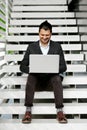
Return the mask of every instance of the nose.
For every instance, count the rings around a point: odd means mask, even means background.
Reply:
[[[46,39],[48,37],[45,35],[44,34],[43,39]]]

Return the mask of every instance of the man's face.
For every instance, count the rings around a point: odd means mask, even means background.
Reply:
[[[47,30],[41,29],[39,33],[39,35],[41,43],[45,45],[48,44],[49,41],[51,37],[52,33],[51,34],[50,30]]]

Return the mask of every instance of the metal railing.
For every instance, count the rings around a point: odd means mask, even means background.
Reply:
[[[6,39],[7,41],[8,33],[8,28],[10,25],[10,17],[12,9],[12,4],[13,0],[6,0]]]
[[[12,0],[0,0],[0,89],[4,89],[6,87],[2,85],[4,84],[1,83],[1,77],[2,79],[5,74],[3,73],[3,69],[2,68],[5,63],[4,57],[5,55],[5,48],[7,41],[8,32],[9,22],[10,16],[12,5]],[[0,99],[0,104],[2,101],[2,99]]]

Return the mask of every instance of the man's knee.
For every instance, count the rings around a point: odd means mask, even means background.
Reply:
[[[51,81],[52,83],[57,82],[61,82],[61,79],[59,75],[55,75],[57,76],[53,76],[51,79]]]

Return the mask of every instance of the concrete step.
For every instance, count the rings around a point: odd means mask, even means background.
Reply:
[[[72,64],[68,65],[67,63],[67,71],[65,72],[86,72],[86,65],[82,64],[78,64],[74,65],[76,64]],[[4,65],[2,68],[3,72],[9,73],[16,72],[21,72],[19,67],[21,66],[18,65]]]
[[[3,77],[1,80],[1,84],[3,85],[7,85],[5,86],[10,85],[10,86],[13,85],[25,85],[27,80],[27,76],[13,76],[9,77],[11,76],[5,76],[7,77]],[[63,81],[63,85],[87,85],[87,76],[86,75],[82,75],[82,76],[77,75],[75,76],[65,76]]]
[[[50,4],[54,5],[59,4],[59,5],[63,4],[67,4],[67,1],[65,0],[60,0],[62,1],[54,0],[56,1],[52,0],[43,0],[45,1],[37,0],[33,0],[35,1],[29,0],[30,1],[26,0],[21,0],[21,3],[20,0],[13,0],[13,5],[30,5],[28,4],[35,5],[50,5],[48,4],[52,5]]]
[[[84,54],[64,54],[65,60],[68,61],[84,61]],[[21,61],[22,60],[24,55],[22,54],[6,54],[5,57],[4,57],[6,62],[9,61]]]
[[[39,19],[24,19],[26,20],[20,19],[21,20],[17,19],[10,19],[10,25],[24,25],[24,26],[28,25],[39,26],[43,21],[48,20],[48,22],[49,22],[53,25],[58,25],[56,26],[63,25],[76,25],[76,19],[70,18],[72,19],[68,18],[70,19],[59,19],[61,18],[55,19],[54,18],[50,19],[46,18],[42,19],[41,18]]]
[[[87,5],[80,5],[79,7],[79,11],[87,11]]]
[[[86,5],[87,4],[87,0],[80,0],[79,3],[79,5]]]
[[[46,18],[44,19],[49,18],[74,18],[75,16],[73,12],[56,12],[58,13],[54,12],[26,12],[28,13],[24,12],[25,13],[21,12],[19,13],[17,12],[12,12],[11,14],[11,18],[15,19],[13,18],[17,19],[15,18],[22,18],[20,19],[25,18],[27,19],[28,18],[32,19],[31,18],[35,19],[36,18]]]
[[[81,42],[87,42],[87,35],[82,35],[81,38]]]
[[[34,11],[52,11],[50,12],[54,11],[52,12],[57,11],[67,11],[68,9],[69,8],[65,5],[60,6],[58,5],[34,5],[36,6],[31,5],[33,6],[29,5],[27,6],[13,6],[12,10],[13,12],[16,11],[14,12],[23,11],[27,11],[27,12],[31,11],[29,12]]]
[[[37,33],[38,35],[38,27],[9,27],[9,33],[17,33],[15,34],[20,33],[35,33],[33,34]],[[78,28],[76,27],[53,27],[52,32],[55,33],[77,33],[78,32]]]
[[[24,114],[26,110],[26,108],[23,103],[4,103],[0,105],[0,114]],[[52,115],[56,114],[55,104],[53,103],[34,103],[34,105],[32,109],[32,114],[41,115]],[[87,114],[87,103],[64,103],[64,106],[63,111],[67,114]]]
[[[82,19],[77,19],[77,24],[80,26],[85,26],[86,28],[87,24],[87,19],[85,17],[84,19],[80,18]]]
[[[63,95],[64,99],[77,99],[80,98],[78,99],[83,99],[87,98],[87,89],[85,88],[76,88],[70,89],[72,88],[66,88],[68,89],[63,89]],[[0,99],[24,99],[25,97],[25,90],[17,89],[3,89],[1,90],[0,91]],[[43,92],[35,92],[35,94],[34,98],[37,99],[54,99],[54,95],[53,92],[49,91],[50,92],[46,91],[41,91]]]
[[[79,33],[86,34],[87,34],[87,26],[82,26],[84,27],[79,26]]]
[[[87,12],[77,12],[76,15],[77,18],[83,18],[81,19],[87,18]]]
[[[11,35],[7,37],[8,42],[20,42],[18,41],[32,42],[37,41],[39,38],[39,36],[33,35],[34,36],[29,35],[31,36],[27,35],[20,35],[14,36],[16,35]],[[75,42],[80,41],[80,36],[78,35],[60,35],[56,34],[58,35],[52,35],[52,38],[51,39],[55,41],[62,41],[63,42],[64,41],[69,42],[70,41],[74,42],[75,40]]]
[[[6,51],[12,50],[13,51],[25,51],[27,48],[29,44],[16,44],[18,45],[12,44],[7,44],[6,47]],[[77,43],[75,44],[61,44],[63,51],[81,51],[82,47],[82,45]],[[5,48],[5,43],[4,46]]]
[[[52,129],[59,130],[57,129],[62,130],[70,130],[68,129],[75,130],[79,130],[77,129],[81,130],[84,129],[82,130],[87,130],[87,119],[68,119],[68,123],[66,124],[59,124],[57,120],[55,119],[33,119],[31,124],[23,124],[21,123],[21,119],[4,120],[2,120],[0,119],[0,129],[3,130],[8,130],[6,129],[11,130],[9,129],[16,130],[20,129],[23,130],[29,130],[27,129],[34,130],[54,130]]]

